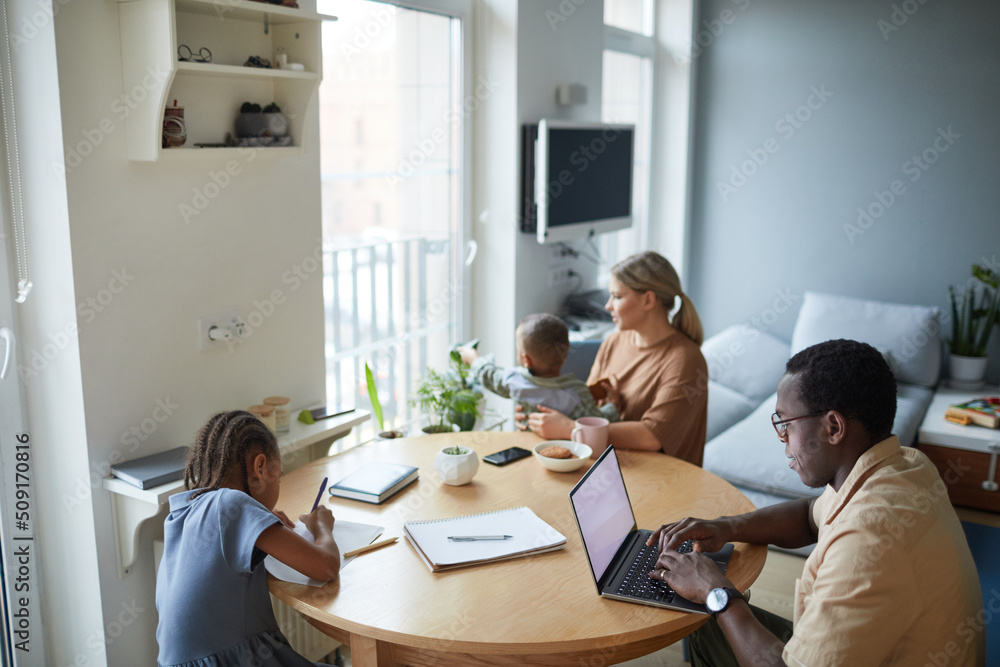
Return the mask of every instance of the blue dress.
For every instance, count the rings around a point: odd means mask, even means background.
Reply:
[[[164,666],[226,667],[240,665],[312,667],[313,663],[294,651],[278,628],[268,591],[263,560],[266,554],[253,546],[261,532],[281,520],[244,492],[231,489],[207,491],[191,501],[192,490],[170,497],[170,512],[164,523],[165,546],[157,578],[156,601],[159,617],[156,636],[159,647],[158,664]]]

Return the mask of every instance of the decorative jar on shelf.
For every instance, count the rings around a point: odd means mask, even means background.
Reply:
[[[262,403],[273,407],[277,433],[288,433],[290,430],[290,412],[289,408],[290,398],[281,396],[274,396],[263,399]]]
[[[274,406],[261,404],[251,406],[246,410],[262,421],[273,433],[277,433]]]

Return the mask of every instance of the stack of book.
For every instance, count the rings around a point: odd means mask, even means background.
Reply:
[[[951,422],[964,425],[974,424],[990,428],[1000,428],[1000,397],[985,397],[951,406],[945,411],[945,419]]]

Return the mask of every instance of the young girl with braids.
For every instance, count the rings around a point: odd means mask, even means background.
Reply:
[[[293,532],[292,523],[282,512],[273,512],[279,493],[281,465],[276,439],[269,429],[249,412],[236,411],[214,415],[200,431],[187,461],[184,479],[186,491],[170,497],[170,512],[164,524],[165,547],[157,579],[156,604],[160,617],[156,635],[159,646],[158,664],[212,667],[236,665],[283,666],[310,666],[314,664],[293,651],[279,629],[271,606],[263,560],[268,554],[319,582],[337,579],[341,556],[332,535],[334,520],[330,510],[323,506],[299,517],[313,535],[315,544]]]

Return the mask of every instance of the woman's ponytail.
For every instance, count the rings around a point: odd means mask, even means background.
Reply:
[[[630,256],[612,267],[611,273],[618,282],[639,293],[653,291],[668,313],[673,309],[676,299],[680,298],[680,307],[673,319],[672,326],[683,333],[698,345],[702,344],[704,337],[703,327],[694,305],[682,290],[679,277],[669,261],[654,251],[647,251]]]

